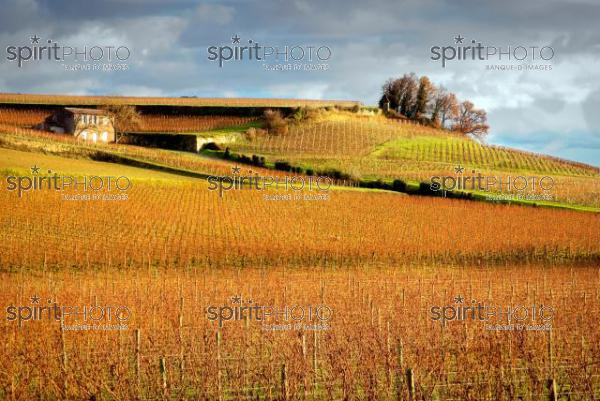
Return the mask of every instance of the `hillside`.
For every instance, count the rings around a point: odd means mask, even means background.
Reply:
[[[467,174],[474,172],[507,180],[509,176],[549,176],[555,181],[554,194],[557,201],[586,205],[600,205],[600,168],[549,156],[480,143],[470,138],[433,128],[411,123],[389,120],[379,116],[359,116],[344,112],[338,114],[333,113],[314,120],[291,124],[287,133],[283,135],[257,135],[253,137],[240,133],[237,141],[226,145],[238,153],[262,155],[271,160],[283,159],[307,169],[320,170],[334,169],[345,172],[356,178],[371,180],[389,180],[400,179],[417,182],[429,182],[433,176],[443,176],[454,175],[454,167],[463,166]],[[502,192],[510,192],[505,187]]]
[[[283,171],[272,170],[275,162],[284,161],[297,168],[300,173],[334,172],[351,180],[391,182],[398,179],[417,186],[421,183],[428,183],[435,177],[453,176],[456,166],[464,168],[467,174],[480,174],[497,178],[503,181],[519,176],[551,177],[553,184],[550,201],[559,204],[600,207],[600,169],[585,164],[508,148],[487,145],[457,134],[400,120],[391,120],[370,111],[360,113],[338,110],[313,109],[309,116],[297,119],[290,113],[287,133],[277,134],[262,129],[263,121],[259,116],[239,116],[236,112],[212,115],[209,109],[199,114],[140,114],[141,124],[137,131],[144,133],[185,133],[197,136],[202,143],[214,142],[223,149],[227,146],[235,154],[265,158],[266,166],[252,166],[255,172],[264,175],[285,175]],[[48,114],[48,110],[36,106],[18,107],[6,104],[0,107],[0,132],[6,133],[0,139],[0,146],[20,150],[49,153],[55,155],[131,163],[140,166],[163,169],[176,169],[199,176],[226,174],[241,160],[223,160],[219,153],[209,152],[193,153],[119,144],[95,145],[78,143],[68,136],[58,136],[31,128]],[[513,190],[504,185],[492,191],[498,194],[514,194]],[[534,188],[532,194],[542,194],[540,188]]]

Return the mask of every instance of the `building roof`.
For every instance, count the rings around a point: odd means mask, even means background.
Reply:
[[[97,115],[108,116],[109,114],[107,111],[99,109],[85,108],[76,108],[67,107],[65,110],[74,114],[86,114]]]

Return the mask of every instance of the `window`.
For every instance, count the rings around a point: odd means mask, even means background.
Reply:
[[[81,137],[85,140],[87,140],[87,130],[86,132],[85,130],[81,132]]]
[[[97,133],[93,133],[92,140],[95,144],[97,141]]]
[[[108,140],[108,133],[109,132],[105,131],[102,133],[102,137],[101,137],[103,142],[107,142]]]

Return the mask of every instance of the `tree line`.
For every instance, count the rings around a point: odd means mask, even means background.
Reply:
[[[399,118],[404,118],[416,121],[439,128],[446,129],[477,137],[482,138],[488,133],[487,114],[485,110],[476,108],[474,104],[467,100],[460,102],[454,93],[450,92],[444,87],[434,85],[427,76],[417,77],[413,72],[398,78],[391,78],[385,82],[382,89],[383,93],[378,105],[386,114]]]

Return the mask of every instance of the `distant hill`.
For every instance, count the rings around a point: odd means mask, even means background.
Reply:
[[[360,102],[351,100],[326,100],[304,99],[246,98],[234,98],[170,97],[90,96],[79,96],[44,94],[28,94],[0,93],[0,104],[20,104],[43,105],[74,106],[125,105],[179,106],[192,107],[257,107],[261,108],[276,107],[288,108],[303,107],[332,107],[351,108],[360,105]]]

